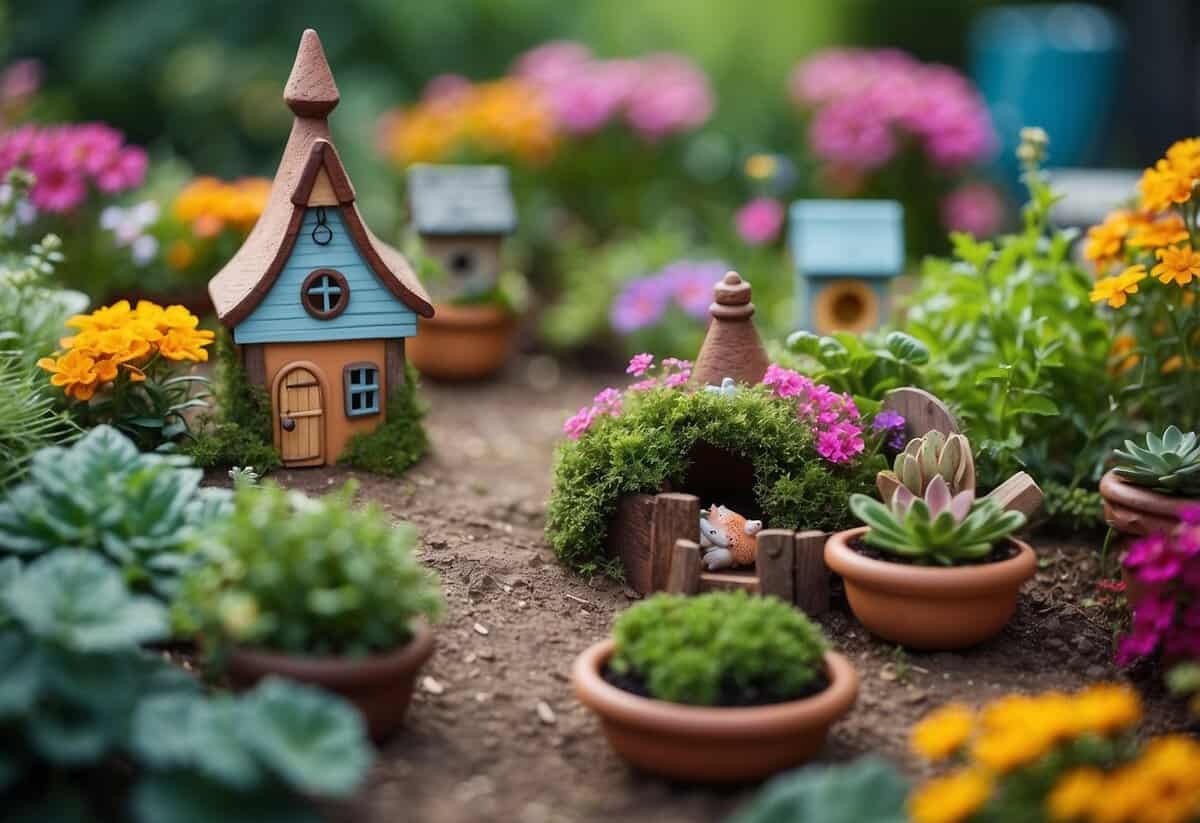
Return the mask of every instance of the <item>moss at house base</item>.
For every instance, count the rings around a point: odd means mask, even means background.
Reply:
[[[417,395],[418,374],[412,364],[406,364],[405,383],[389,396],[386,421],[371,433],[353,435],[338,462],[358,469],[395,477],[401,475],[420,460],[427,453],[429,442],[421,420],[426,412]]]

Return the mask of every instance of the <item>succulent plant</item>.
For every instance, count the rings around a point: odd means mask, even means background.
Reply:
[[[919,497],[925,493],[934,476],[942,475],[953,495],[966,490],[974,491],[976,483],[975,468],[970,444],[966,437],[957,433],[948,435],[935,429],[920,437],[912,438],[901,453],[896,456],[892,470],[878,473],[876,481],[882,500],[890,501],[897,487],[903,486]]]
[[[1200,495],[1200,439],[1195,432],[1184,433],[1173,424],[1165,430],[1161,437],[1147,433],[1144,448],[1129,440],[1125,441],[1124,448],[1114,451],[1116,465],[1113,472],[1122,480],[1169,494],[1184,496]]]
[[[919,564],[953,565],[982,559],[990,553],[994,543],[1010,535],[1025,523],[1025,516],[1018,512],[1005,512],[994,499],[975,500],[973,488],[952,494],[945,478],[936,474],[929,483],[923,497],[919,497],[903,485],[897,487],[887,505],[860,493],[850,498],[850,508],[869,528],[864,540],[869,546]]]

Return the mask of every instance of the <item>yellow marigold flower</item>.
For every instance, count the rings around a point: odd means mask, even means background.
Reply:
[[[1098,797],[1090,812],[1089,823],[1136,823],[1152,798],[1153,786],[1147,781],[1141,778],[1130,768],[1124,768],[1108,774],[1104,784],[1104,794]]]
[[[1063,773],[1046,799],[1046,811],[1052,821],[1075,821],[1086,817],[1095,802],[1099,797],[1104,786],[1105,776],[1099,769],[1082,767]]]
[[[1181,355],[1176,354],[1165,360],[1159,370],[1163,374],[1170,374],[1175,372],[1183,367],[1184,361]]]
[[[976,762],[991,772],[998,774],[1005,774],[1021,767],[1034,763],[1050,751],[1056,742],[1057,735],[1035,728],[1017,727],[1010,730],[989,732],[981,736],[972,746],[971,755]]]
[[[911,795],[908,804],[909,813],[914,823],[961,823],[984,806],[991,794],[992,783],[984,773],[973,769],[967,769],[927,782]]]
[[[177,240],[167,249],[166,259],[167,263],[175,270],[182,270],[187,268],[194,262],[196,255],[194,247],[186,241],[182,240]]]
[[[229,183],[210,177],[201,177],[195,179],[178,194],[173,206],[173,212],[180,221],[189,224],[194,234],[199,237],[212,237],[218,234],[228,225],[232,225],[244,234],[249,232],[265,207],[271,182],[263,178],[246,178]]]
[[[1163,736],[1150,741],[1145,748],[1137,764],[1139,770],[1144,774],[1162,782],[1168,782],[1180,788],[1200,788],[1200,743],[1187,736],[1177,734]]]
[[[1138,293],[1138,283],[1147,278],[1146,267],[1142,264],[1137,264],[1126,268],[1120,275],[1104,278],[1096,282],[1089,296],[1092,302],[1107,301],[1109,306],[1113,308],[1119,308],[1125,305],[1127,301],[1127,295]]]
[[[973,731],[975,718],[973,712],[962,704],[948,704],[930,714],[913,728],[910,737],[910,747],[913,752],[932,761],[945,759],[960,750],[968,741]]]
[[[1194,179],[1200,176],[1200,138],[1193,137],[1178,141],[1168,148],[1165,157],[1170,164],[1180,175]]]
[[[1142,716],[1142,706],[1138,694],[1128,687],[1115,684],[1096,684],[1078,693],[1074,698],[1074,715],[1080,732],[1108,735],[1131,728],[1139,722]]]
[[[1164,284],[1174,283],[1180,286],[1190,285],[1194,277],[1200,276],[1200,252],[1194,251],[1189,244],[1178,248],[1173,247],[1159,248],[1156,252],[1156,257],[1160,262],[1151,269],[1151,274],[1156,277]]]
[[[1128,244],[1140,248],[1154,248],[1166,246],[1185,241],[1190,237],[1182,217],[1176,213],[1172,212],[1162,219],[1142,221],[1133,226],[1131,235],[1128,239]]]
[[[1146,169],[1138,185],[1142,200],[1142,208],[1154,212],[1164,212],[1170,209],[1173,205],[1185,203],[1190,199],[1192,191],[1192,180],[1189,175],[1181,173],[1164,157],[1159,160],[1153,168]]]
[[[84,331],[102,331],[121,327],[127,323],[132,313],[129,301],[121,300],[109,306],[98,308],[89,314],[73,316],[66,321],[67,326]]]
[[[1114,339],[1109,356],[1109,370],[1111,374],[1118,376],[1126,373],[1137,366],[1141,357],[1133,352],[1136,347],[1136,338],[1129,334],[1121,334]]]
[[[160,354],[165,358],[178,361],[187,360],[198,362],[208,361],[208,353],[203,347],[211,344],[214,338],[214,333],[207,330],[190,330],[172,329],[165,334],[158,344]]]
[[[59,358],[41,358],[36,365],[52,374],[51,381],[52,385],[63,388],[67,395],[82,401],[90,400],[94,395],[101,379],[96,370],[96,360],[77,351],[72,351]]]
[[[1085,258],[1093,263],[1099,268],[1104,268],[1120,257],[1125,239],[1130,230],[1131,213],[1123,209],[1110,213],[1102,223],[1092,227],[1088,230],[1083,252]]]

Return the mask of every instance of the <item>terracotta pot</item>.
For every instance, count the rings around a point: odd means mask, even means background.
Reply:
[[[1036,555],[1026,543],[1011,537],[1007,542],[1019,550],[1014,557],[998,562],[956,567],[926,567],[873,559],[856,552],[848,543],[866,534],[866,526],[830,535],[825,547],[825,563],[843,578],[849,604],[856,618],[873,634],[899,644],[920,650],[954,650],[978,644],[1000,632],[1015,612],[1018,592],[1023,583],[1034,576],[1037,564]]]
[[[499,307],[484,305],[447,305],[436,305],[434,318],[419,318],[417,336],[407,339],[406,350],[409,361],[423,374],[434,379],[457,380],[478,379],[492,375],[504,365],[511,351],[517,326],[516,318]]]
[[[810,697],[785,703],[751,707],[706,707],[682,705],[638,696],[605,682],[601,673],[614,651],[614,642],[609,638],[590,647],[577,658],[573,667],[574,688],[580,701],[599,716],[604,733],[614,751],[632,765],[649,772],[689,782],[734,783],[759,780],[802,763],[814,756],[822,747],[829,728],[852,708],[858,693],[859,677],[846,658],[831,651],[824,656],[830,684],[824,691]]]
[[[1173,531],[1180,523],[1180,510],[1200,502],[1197,498],[1169,496],[1122,480],[1111,470],[1102,477],[1099,489],[1104,501],[1105,522],[1125,538],[1136,537]]]
[[[432,630],[422,622],[410,642],[396,651],[362,658],[292,656],[258,649],[235,649],[229,661],[228,673],[235,690],[247,690],[264,677],[275,675],[323,688],[344,698],[353,704],[363,716],[373,739],[380,740],[390,735],[402,724],[413,693],[416,676],[433,651],[434,643]]]

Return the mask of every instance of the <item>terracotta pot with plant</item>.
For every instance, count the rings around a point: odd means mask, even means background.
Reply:
[[[316,500],[266,484],[260,487],[242,483],[235,494],[233,515],[204,532],[199,548],[206,560],[184,578],[174,611],[178,631],[199,635],[209,660],[223,666],[235,688],[246,689],[268,675],[278,675],[325,688],[349,700],[363,714],[373,738],[382,739],[402,724],[419,670],[433,652],[433,635],[428,623],[439,615],[442,604],[437,579],[414,558],[415,531],[408,525],[395,527],[379,507],[352,508],[355,485],[351,481],[340,491]]]
[[[436,305],[434,318],[420,318],[418,334],[407,342],[407,357],[423,375],[440,380],[471,380],[484,378],[496,373],[503,367],[513,349],[518,324],[516,315],[508,306],[494,302],[446,303]]]
[[[996,500],[975,498],[973,462],[969,445],[962,436],[932,432],[911,442],[897,459],[897,471],[880,474],[880,491],[890,491],[887,504],[858,493],[850,498],[851,511],[868,526],[832,534],[825,547],[826,565],[842,576],[851,609],[867,629],[884,639],[917,649],[950,650],[971,646],[997,634],[1014,614],[1019,588],[1036,572],[1036,558],[1031,548],[1011,535],[1026,522],[1022,513],[1004,511]]]
[[[1200,502],[1200,439],[1194,432],[1184,433],[1174,426],[1169,426],[1160,437],[1148,432],[1142,447],[1130,440],[1125,440],[1124,449],[1114,451],[1114,467],[1101,478],[1100,491],[1104,501],[1105,519],[1109,526],[1125,539],[1172,531],[1180,524],[1180,511]]]
[[[591,646],[574,662],[573,681],[579,700],[597,715],[612,749],[630,764],[650,772],[690,782],[732,783],[756,780],[807,761],[820,750],[830,727],[853,707],[858,691],[858,676],[845,657],[829,650],[818,628],[801,613],[778,599],[752,596],[740,591],[688,596],[658,594],[617,617],[611,638]]]

